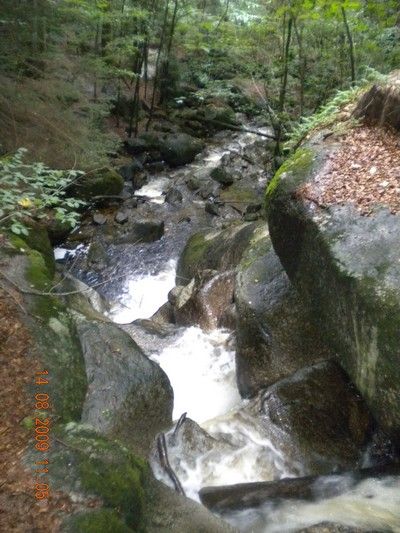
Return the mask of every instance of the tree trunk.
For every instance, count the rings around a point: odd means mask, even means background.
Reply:
[[[343,21],[345,28],[349,46],[350,65],[351,71],[351,80],[353,86],[356,79],[355,64],[354,43],[351,31],[349,26],[345,8],[343,6],[341,9],[342,13]]]
[[[304,112],[304,93],[306,65],[306,59],[304,55],[302,29],[299,30],[298,25],[296,20],[294,20],[294,27],[297,41],[298,45],[299,67],[300,86],[299,89],[299,108],[300,106],[299,113],[301,117]]]
[[[169,0],[166,0],[162,30],[156,62],[155,77],[154,77],[152,97],[149,116],[146,126],[146,131],[147,131],[151,122],[153,116],[155,104],[156,93],[158,88],[160,73],[160,62],[162,51],[164,47],[168,15],[169,7]]]

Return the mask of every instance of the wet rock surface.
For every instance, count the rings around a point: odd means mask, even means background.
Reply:
[[[338,355],[341,363],[358,387],[380,424],[398,441],[400,428],[399,399],[400,368],[398,364],[400,339],[400,295],[398,291],[400,274],[398,257],[400,218],[377,206],[371,216],[362,216],[352,205],[333,205],[323,210],[297,192],[307,184],[320,186],[329,169],[329,157],[337,148],[339,140],[332,137],[323,141],[320,135],[316,135],[280,168],[267,191],[268,219],[271,237],[275,249],[289,277],[312,312],[315,320],[327,342]]]
[[[177,281],[192,279],[198,270],[203,269],[211,269],[221,271],[225,271],[233,268],[237,266],[256,229],[256,225],[252,224],[238,224],[221,231],[199,233],[192,236],[188,241],[179,260],[177,268]]]
[[[181,288],[179,292],[173,298],[173,314],[175,323],[183,326],[198,325],[205,331],[211,330],[220,326],[224,315],[233,301],[234,277],[233,271],[220,273],[210,270],[206,270],[201,272],[186,286]]]
[[[238,386],[243,397],[252,397],[263,387],[270,385],[304,367],[332,356],[314,325],[310,312],[302,302],[301,298],[291,284],[278,258],[272,248],[267,229],[261,225],[255,234],[238,267],[235,284],[235,303],[237,310],[237,339],[236,362]]]
[[[373,424],[373,420],[364,401],[338,365],[328,361],[300,370],[290,377],[280,381],[270,387],[264,392],[249,407],[255,415],[259,414],[272,441],[279,448],[283,449],[285,456],[291,464],[300,466],[300,474],[323,474],[335,471],[360,467]]]
[[[171,424],[173,392],[167,377],[160,367],[148,359],[129,336],[112,323],[102,323],[84,320],[78,322],[77,328],[85,359],[86,371],[88,379],[88,389],[82,413],[82,421],[93,426],[101,433],[111,435],[145,448],[151,441],[157,432]]]

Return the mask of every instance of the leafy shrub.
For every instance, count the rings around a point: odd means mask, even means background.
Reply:
[[[83,201],[70,197],[66,197],[66,188],[83,173],[79,171],[73,171],[53,170],[47,167],[42,163],[24,163],[24,156],[28,150],[24,148],[19,148],[15,154],[0,159],[0,227],[10,228],[13,233],[18,234],[28,235],[29,231],[24,222],[27,216],[37,219],[47,219],[50,213],[57,221],[72,228],[78,224],[79,216],[77,209],[84,205]]]

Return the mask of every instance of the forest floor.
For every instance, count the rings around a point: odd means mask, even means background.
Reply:
[[[2,466],[0,474],[0,530],[9,533],[24,533],[28,532],[43,533],[56,532],[59,528],[59,519],[57,515],[59,511],[68,512],[71,505],[70,501],[63,495],[58,493],[51,495],[48,501],[43,504],[35,499],[34,483],[31,471],[23,463],[23,459],[29,446],[33,446],[32,434],[33,430],[26,429],[22,423],[25,418],[32,416],[34,399],[29,397],[27,386],[33,381],[35,372],[39,366],[39,361],[33,359],[29,354],[31,342],[28,332],[20,318],[21,304],[19,293],[11,294],[0,287],[0,403],[3,422],[0,427],[0,462]]]
[[[316,179],[316,185],[309,185],[312,198],[322,205],[329,205],[341,203],[352,203],[363,215],[370,215],[377,205],[385,206],[394,214],[400,213],[400,143],[398,133],[386,128],[361,126],[350,130],[340,141],[341,146],[330,158],[329,165],[320,180]]]

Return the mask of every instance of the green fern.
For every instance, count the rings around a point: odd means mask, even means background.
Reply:
[[[297,147],[307,136],[311,131],[330,126],[335,122],[337,114],[347,105],[355,101],[363,91],[364,91],[374,82],[380,81],[381,82],[385,81],[386,77],[373,69],[367,68],[363,77],[356,86],[343,90],[339,90],[331,100],[326,104],[316,113],[308,117],[302,117],[300,121],[294,126],[284,146],[285,150],[291,151]]]

